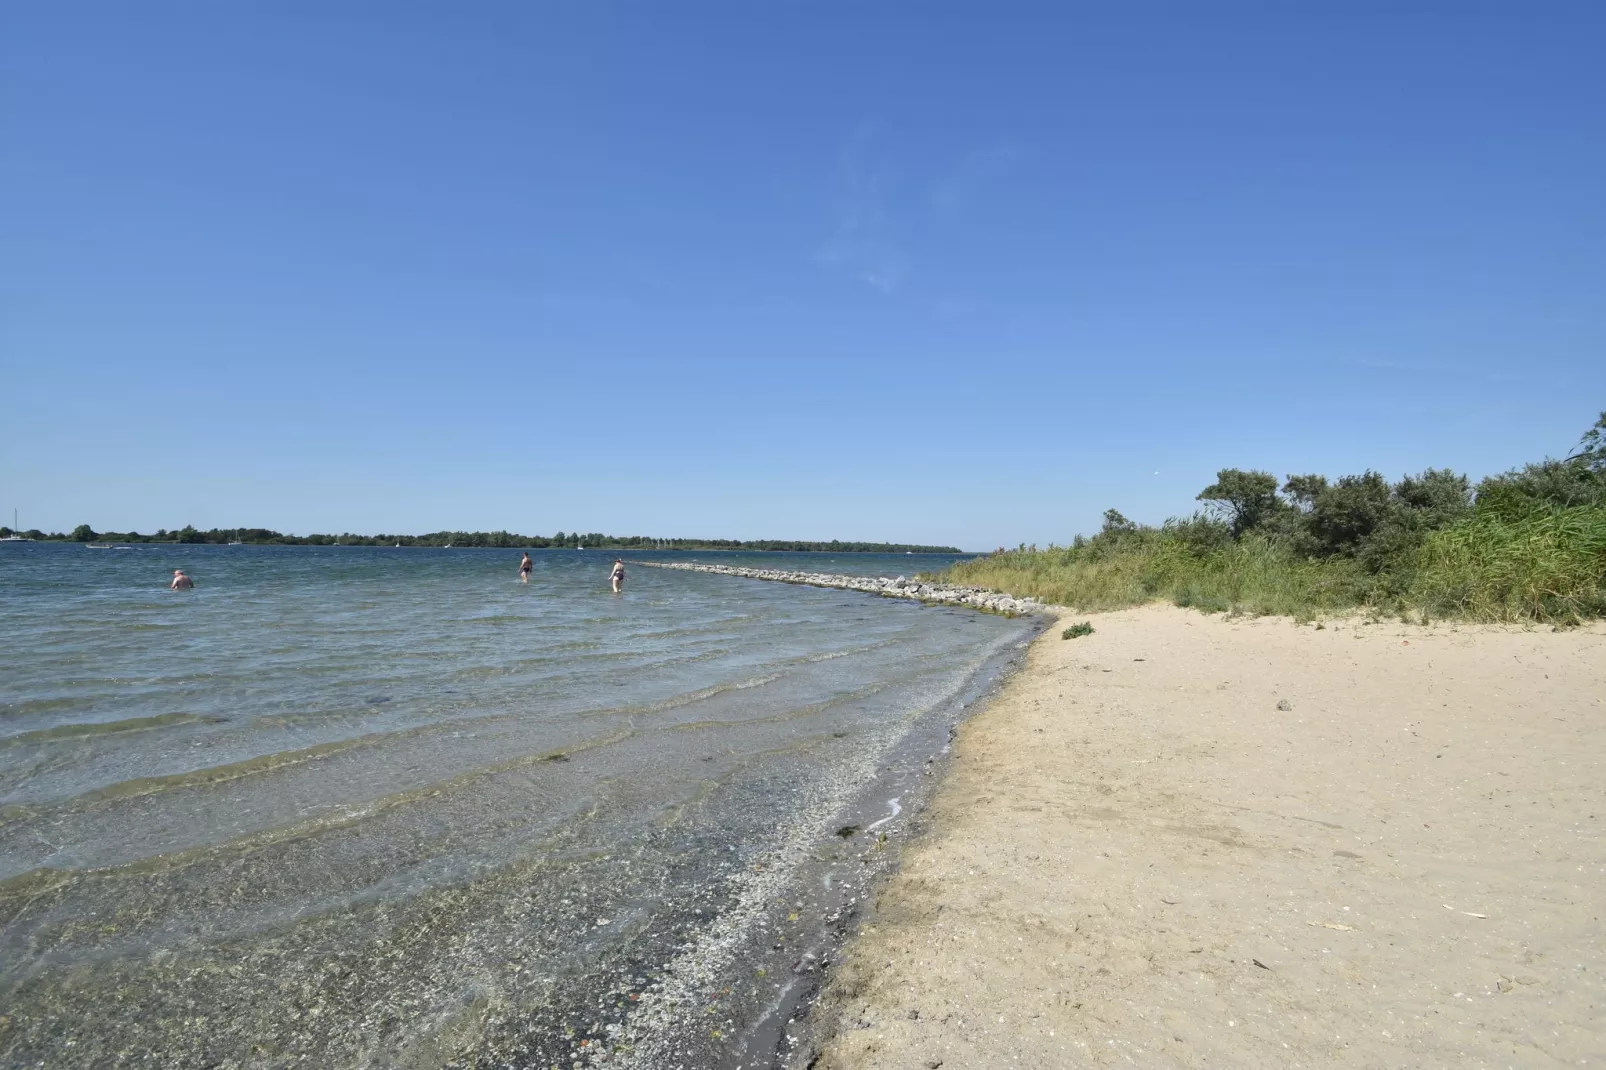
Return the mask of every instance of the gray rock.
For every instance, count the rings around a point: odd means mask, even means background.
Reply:
[[[859,577],[785,570],[743,568],[731,566],[673,562],[635,562],[642,566],[767,580],[822,587],[854,590],[889,597],[900,597],[937,604],[967,606],[995,612],[1023,614],[1036,612],[1043,607],[1036,599],[1013,597],[972,587],[957,587],[911,581],[902,575],[892,579]]]

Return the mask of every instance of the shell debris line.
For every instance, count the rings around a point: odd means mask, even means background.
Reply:
[[[1035,598],[1021,598],[980,588],[955,586],[908,579],[902,576],[894,578],[853,576],[788,570],[748,568],[694,563],[635,561],[636,566],[687,571],[857,591],[888,597],[903,598],[934,604],[962,606],[1002,614],[1025,615],[1043,611],[1046,607]]]

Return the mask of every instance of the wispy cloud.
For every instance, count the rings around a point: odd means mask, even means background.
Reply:
[[[875,124],[863,123],[846,139],[838,156],[833,177],[833,226],[813,255],[816,262],[846,274],[886,295],[904,291],[915,264],[909,245],[931,244],[943,218],[958,215],[995,193],[991,190],[1019,168],[1026,154],[1014,144],[1002,143],[971,151],[935,181],[923,176],[902,182],[893,167],[884,140]],[[941,315],[949,316],[959,311],[946,302],[939,302]],[[909,234],[909,227],[919,224],[932,233]]]
[[[819,263],[848,273],[864,284],[890,295],[901,287],[909,270],[910,259],[893,240],[888,208],[895,178],[878,147],[875,126],[861,123],[840,152],[834,180],[835,222],[829,235],[816,251],[814,259]]]
[[[1001,144],[972,152],[965,156],[951,173],[932,184],[928,197],[931,208],[940,214],[951,215],[961,211],[978,197],[985,194],[986,188],[1006,178],[1019,167],[1024,157],[1022,150],[1011,144]]]

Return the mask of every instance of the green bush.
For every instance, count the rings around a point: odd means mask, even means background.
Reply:
[[[1487,478],[1480,482],[1477,492],[1477,507],[1483,511],[1491,511],[1515,519],[1537,508],[1557,506],[1564,508],[1578,506],[1606,507],[1606,473],[1577,458],[1559,461],[1552,460],[1526,465],[1522,469]]]
[[[1206,502],[1227,521],[1234,537],[1264,525],[1284,508],[1284,504],[1277,496],[1277,479],[1269,472],[1222,469],[1218,473],[1216,482],[1199,493],[1195,499]]]
[[[1210,513],[1169,520],[1159,528],[1135,524],[1113,508],[1105,513],[1103,528],[1091,538],[1078,535],[1069,547],[1023,548],[957,564],[939,578],[949,582],[990,588],[1083,610],[1116,609],[1162,598],[1204,611],[1309,616],[1362,606],[1381,612],[1496,620],[1535,619],[1570,621],[1606,614],[1606,417],[1605,412],[1570,458],[1533,464],[1481,481],[1474,496],[1466,477],[1447,469],[1430,469],[1392,484],[1372,470],[1330,482],[1321,475],[1290,475],[1280,497],[1269,473],[1224,468],[1200,496]]]
[[[1073,625],[1067,628],[1062,631],[1062,639],[1067,640],[1081,637],[1093,633],[1094,629],[1090,622],[1083,621]]]

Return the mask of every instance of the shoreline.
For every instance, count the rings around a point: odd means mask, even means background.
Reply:
[[[1572,1066],[1606,1057],[1606,945],[1600,877],[1606,868],[1606,625],[1555,633],[1493,625],[1367,623],[1355,618],[1302,626],[1281,618],[1220,618],[1154,605],[1090,616],[1096,632],[1070,642],[1044,631],[996,700],[965,723],[917,835],[861,913],[819,1005],[812,1065],[824,1070],[984,1065]]]
[[[874,888],[895,870],[910,831],[939,788],[954,740],[965,722],[993,702],[1024,665],[1028,648],[1048,622],[1035,623],[1022,639],[1001,649],[973,674],[960,692],[926,712],[879,756],[880,772],[855,790],[835,814],[836,832],[810,844],[810,860],[793,873],[791,905],[814,922],[792,946],[794,982],[775,998],[764,1013],[746,1025],[737,1044],[718,1059],[718,1065],[737,1067],[785,1066],[802,1053],[811,1053],[820,1039],[817,1008],[853,926]],[[780,928],[778,916],[770,918],[771,927]]]
[[[614,1067],[618,1070],[738,1070],[787,1066],[815,1051],[819,1005],[828,977],[873,887],[894,868],[911,818],[925,809],[941,778],[938,773],[962,724],[997,697],[1023,666],[1032,640],[1051,622],[1041,617],[1022,622],[1022,634],[997,648],[952,694],[925,710],[873,757],[874,772],[823,808],[804,815],[757,871],[740,878],[740,893],[716,910],[717,918],[664,967],[614,1038],[615,1048],[585,1055],[573,1065]],[[706,1013],[717,1003],[727,1016],[710,1022]]]
[[[636,560],[630,563],[642,567],[685,571],[837,589],[851,590],[886,597],[910,599],[928,604],[956,606],[1013,616],[1029,615],[1045,611],[1046,607],[1035,598],[1020,598],[983,588],[948,585],[904,578],[870,577],[807,572],[795,570],[761,569],[682,562],[653,562]]]
[[[596,590],[598,555],[578,553],[546,589],[514,585],[511,567],[482,586],[458,581],[482,569],[476,561],[415,572],[406,599],[388,597],[397,580],[374,549],[364,571],[332,573],[326,559],[346,551],[295,551],[306,571],[277,573],[273,587],[291,600],[252,629],[213,628],[214,614],[240,620],[225,598],[177,603],[137,586],[137,561],[71,576],[90,591],[109,584],[115,597],[81,599],[59,620],[93,637],[115,608],[219,638],[213,664],[239,663],[269,624],[306,618],[299,592],[321,590],[318,606],[340,607],[322,631],[298,630],[309,654],[341,655],[340,635],[397,634],[397,647],[483,659],[485,636],[499,637],[495,672],[462,680],[386,668],[352,680],[364,719],[289,720],[293,751],[277,718],[298,692],[259,686],[276,697],[266,714],[247,703],[226,723],[208,692],[137,734],[44,735],[11,750],[12,770],[48,761],[52,777],[6,843],[24,877],[0,903],[10,940],[0,1064],[206,1066],[253,1060],[265,1048],[316,1065],[631,1065],[658,1070],[774,1065],[801,1000],[813,998],[861,894],[900,838],[898,812],[933,783],[927,765],[1024,648],[1043,618],[1008,620],[902,602],[860,602],[840,594],[636,574],[637,598],[615,601]],[[641,688],[613,694],[619,653],[630,655]],[[82,710],[134,716],[151,712],[115,699]],[[564,686],[540,691],[533,682],[557,662]],[[572,649],[581,640],[597,652],[592,679]],[[330,673],[306,673],[309,697],[323,693]],[[220,567],[213,590],[244,592]],[[104,792],[138,772],[131,790]],[[354,627],[345,609],[369,607]],[[261,680],[291,683],[276,667]]]

